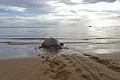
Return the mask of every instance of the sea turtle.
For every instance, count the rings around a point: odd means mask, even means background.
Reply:
[[[53,38],[48,38],[47,40],[46,38],[44,42],[43,42],[41,47],[39,47],[39,49],[42,48],[45,48],[56,49],[56,50],[61,49],[63,48],[64,44],[59,42],[57,39]]]

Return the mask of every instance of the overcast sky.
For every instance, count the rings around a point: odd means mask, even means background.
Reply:
[[[34,27],[56,25],[78,25],[84,23],[84,21],[97,20],[105,20],[107,19],[112,20],[116,20],[118,21],[120,17],[120,0],[0,0],[0,27]]]

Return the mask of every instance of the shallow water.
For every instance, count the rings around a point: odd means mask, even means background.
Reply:
[[[52,37],[56,38],[61,42],[65,43],[65,46],[69,48],[68,50],[61,50],[60,53],[64,53],[68,54],[75,53],[77,54],[82,53],[88,53],[99,54],[112,53],[116,53],[120,52],[120,31],[119,26],[110,26],[102,27],[92,26],[93,27],[86,26],[66,27],[68,26],[64,27],[48,27],[30,28],[0,28],[0,59],[13,58],[30,57],[38,55],[36,54],[41,54],[45,52],[44,50],[39,50],[33,49],[36,47],[40,45],[46,37],[47,38]]]

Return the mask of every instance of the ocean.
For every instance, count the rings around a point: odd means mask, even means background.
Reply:
[[[45,26],[47,27],[10,27],[12,28],[6,27],[1,27],[0,30],[0,59],[18,58],[31,57],[37,56],[37,54],[40,54],[45,53],[45,50],[36,50],[35,48],[42,44],[43,40],[47,38],[54,37],[52,38],[57,38],[59,41],[64,43],[66,47],[70,48],[69,49],[61,50],[60,53],[71,54],[89,53],[92,54],[105,54],[116,53],[120,52],[120,31],[120,26],[98,26],[100,27],[94,26],[70,26],[58,27],[52,26],[54,27],[49,27]]]

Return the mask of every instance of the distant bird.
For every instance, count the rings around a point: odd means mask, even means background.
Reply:
[[[93,26],[88,26],[91,27]]]

